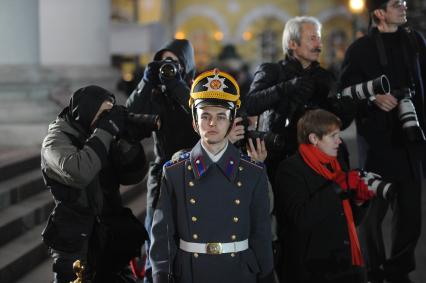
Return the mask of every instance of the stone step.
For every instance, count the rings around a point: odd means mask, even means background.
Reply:
[[[50,192],[46,190],[46,191],[37,194],[17,204],[11,206],[3,210],[0,214],[0,247],[9,241],[25,232],[30,230],[39,224],[44,223],[54,206],[54,202]]]
[[[46,189],[43,181],[41,172],[39,168],[37,168],[14,177],[8,179],[4,181],[0,182],[0,211],[10,206],[20,202]]]
[[[2,147],[0,150],[0,182],[17,176],[25,172],[36,168],[40,168],[40,147],[22,148],[6,147]],[[1,139],[5,138],[3,135]]]
[[[0,249],[0,283],[10,283],[14,282],[19,283],[28,282],[26,283],[51,282],[52,279],[51,260],[48,256],[46,248],[42,242],[40,235],[44,227],[44,223],[35,227],[30,231],[7,244],[4,248]],[[142,188],[143,194],[142,192],[125,205],[130,208],[131,208],[134,214],[142,221],[145,215],[146,199],[146,191]],[[143,187],[145,183],[141,183],[140,186]],[[123,188],[125,192],[128,188]],[[35,254],[34,250],[39,252]],[[27,234],[31,234],[31,236],[27,236]]]
[[[47,258],[48,255],[46,246],[41,241],[41,233],[44,227],[44,223],[43,223],[24,233],[0,249],[0,282],[5,283],[9,283],[13,282],[34,267]],[[50,276],[47,273],[46,276]]]

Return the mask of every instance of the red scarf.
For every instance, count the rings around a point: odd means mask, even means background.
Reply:
[[[299,152],[307,165],[316,172],[323,177],[328,180],[334,180],[338,172],[342,170],[340,165],[336,157],[333,157],[326,154],[313,145],[301,144],[299,147]],[[358,266],[363,266],[363,260],[360,248],[360,246],[356,230],[351,207],[349,201],[346,199],[342,201],[343,207],[348,227],[352,258],[352,264]],[[332,171],[324,165],[330,164]]]

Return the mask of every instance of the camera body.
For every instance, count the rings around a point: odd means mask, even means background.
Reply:
[[[386,199],[390,199],[394,196],[395,192],[395,186],[391,183],[383,181],[380,175],[370,172],[364,171],[366,170],[360,169],[362,170],[359,170],[361,178],[365,183],[370,191],[374,192],[375,195],[381,198]]]
[[[406,139],[410,142],[424,142],[426,139],[423,131],[419,123],[416,111],[413,102],[411,100],[415,92],[409,88],[402,88],[400,89],[392,90],[391,93],[394,97],[398,99],[398,116],[401,123],[402,128],[405,134]]]
[[[174,60],[170,57],[167,57],[167,58],[161,61],[161,65],[159,68],[159,75],[160,79],[167,80],[169,80],[175,78],[177,74],[180,70],[180,66],[179,63]]]

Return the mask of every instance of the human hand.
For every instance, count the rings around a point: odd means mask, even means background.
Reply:
[[[369,187],[366,182],[363,182],[365,181],[361,179],[361,180],[358,184],[358,186],[353,190],[355,190],[355,194],[354,198],[356,202],[358,202],[362,203],[369,200],[374,197],[375,197],[376,194],[371,190],[370,191]]]
[[[375,100],[373,101],[376,106],[382,110],[386,112],[388,112],[395,108],[398,104],[398,100],[393,96],[389,94],[378,94],[376,95],[375,96]]]
[[[242,121],[243,120],[242,117],[238,117],[234,119],[234,122],[232,127],[228,135],[228,137],[229,141],[233,144],[240,140],[244,138],[245,131],[244,126],[240,124]]]
[[[310,100],[315,91],[315,86],[314,82],[311,78],[307,77],[297,77],[287,82],[286,83],[286,91],[291,98],[293,100],[298,103],[305,104]]]
[[[355,170],[349,170],[351,171],[347,172],[342,171],[338,172],[334,180],[340,187],[344,190],[356,189],[361,181],[360,175],[359,171]]]
[[[153,61],[148,64],[145,69],[143,79],[144,81],[153,85],[154,86],[156,86],[160,84],[159,71],[159,69],[162,63],[160,62],[162,61]]]
[[[125,127],[126,111],[124,107],[122,106],[118,106],[114,105],[110,110],[106,111],[103,112],[100,116],[96,124],[96,127],[104,130],[108,132],[113,136],[114,136],[124,131]]]
[[[264,162],[267,156],[267,151],[265,143],[265,141],[260,139],[261,138],[256,138],[256,145],[255,147],[251,138],[249,138],[248,141],[248,145],[247,150],[248,156],[249,156],[253,159],[260,162]]]

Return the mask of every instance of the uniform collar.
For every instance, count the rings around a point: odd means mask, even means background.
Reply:
[[[226,151],[224,153],[220,159],[216,164],[220,168],[222,172],[230,181],[234,181],[236,177],[236,173],[239,165],[240,153],[238,149],[232,144],[228,144]],[[190,154],[190,160],[194,173],[195,178],[198,179],[202,177],[208,170],[210,166],[214,166],[214,164],[205,151],[202,147],[200,140],[192,150]]]

